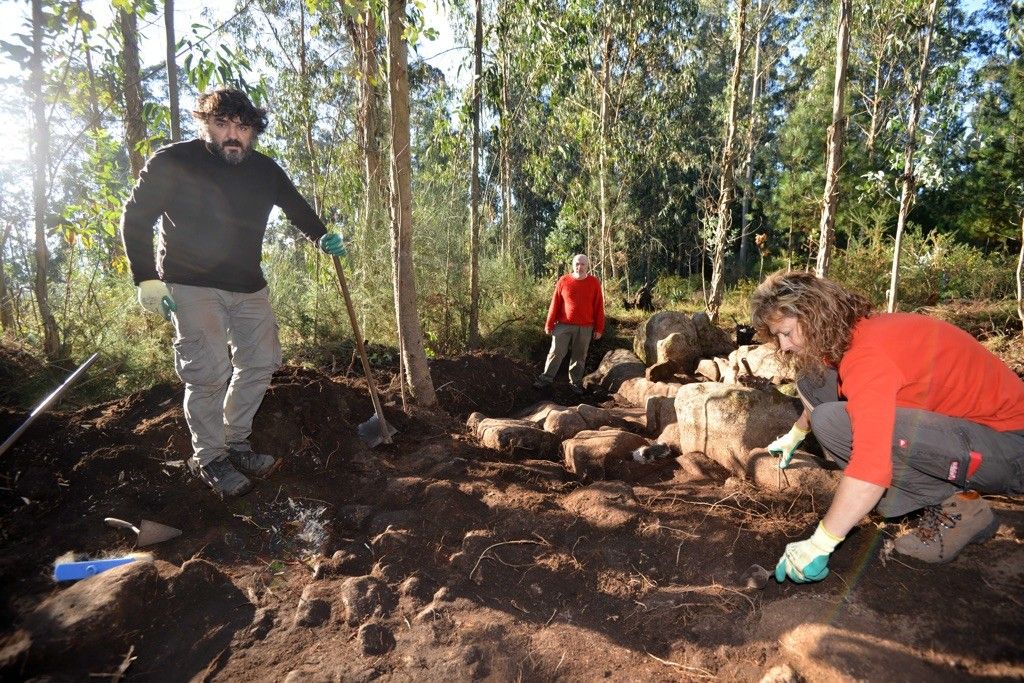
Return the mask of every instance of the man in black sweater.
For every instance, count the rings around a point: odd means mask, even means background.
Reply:
[[[148,161],[122,213],[121,232],[141,306],[172,321],[175,327],[174,351],[176,372],[185,384],[184,412],[190,429],[194,454],[190,463],[202,480],[221,496],[241,496],[253,487],[249,477],[267,476],[277,464],[273,457],[253,452],[249,442],[253,419],[282,355],[275,317],[270,307],[267,285],[260,266],[263,238],[271,210],[276,205],[303,234],[330,255],[345,254],[340,236],[330,233],[278,164],[252,147],[267,125],[266,110],[255,107],[242,91],[224,88],[200,95],[194,115],[202,138],[160,148]],[[154,223],[160,218],[156,254],[153,247]]]

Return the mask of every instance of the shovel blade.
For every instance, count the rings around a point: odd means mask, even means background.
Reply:
[[[137,547],[155,544],[169,540],[181,535],[182,531],[178,529],[162,524],[148,520],[143,519],[140,524],[137,540]]]
[[[373,415],[370,419],[362,423],[358,427],[358,433],[360,438],[369,448],[373,448],[386,441],[389,443],[392,436],[397,433],[397,429],[386,422],[380,419],[377,415]]]

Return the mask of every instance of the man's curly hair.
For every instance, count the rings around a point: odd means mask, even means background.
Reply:
[[[867,298],[826,278],[820,278],[811,273],[789,272],[770,275],[755,291],[752,298],[752,324],[763,339],[770,339],[777,346],[778,342],[767,326],[781,317],[794,317],[798,320],[804,340],[804,346],[801,350],[787,354],[779,353],[782,360],[792,366],[799,375],[819,375],[826,365],[836,367],[851,344],[853,329],[859,321],[872,315],[872,307]]]
[[[267,110],[255,106],[244,92],[233,88],[219,88],[200,95],[197,101],[197,108],[192,111],[192,115],[203,127],[212,119],[222,117],[230,120],[237,118],[242,124],[250,126],[254,129],[257,135],[262,134],[268,126]]]

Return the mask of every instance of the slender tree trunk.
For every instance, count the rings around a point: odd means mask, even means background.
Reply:
[[[835,216],[838,204],[839,172],[842,164],[846,122],[845,103],[846,76],[849,51],[851,0],[840,0],[840,9],[837,29],[835,75],[833,100],[832,121],[827,134],[827,162],[825,187],[822,212],[819,225],[819,241],[816,268],[816,274],[820,277],[825,277],[828,273],[835,237]]]
[[[507,53],[503,53],[502,58],[501,110],[499,123],[501,164],[500,169],[500,175],[502,214],[502,233],[506,258],[512,258],[513,248],[513,241],[511,215],[512,205],[510,145],[511,132],[509,128],[511,124],[508,84],[510,73]]]
[[[916,146],[916,135],[923,91],[927,75],[930,48],[935,18],[937,12],[938,0],[931,0],[927,23],[920,43],[921,50],[919,78],[913,90],[907,128],[907,141],[905,149],[905,160],[899,212],[897,223],[887,307],[888,312],[895,312],[898,299],[899,269],[902,242],[907,218],[913,203],[915,189],[914,166],[914,157]]]
[[[745,177],[742,201],[741,224],[739,256],[739,266],[741,274],[746,275],[748,271],[750,240],[751,209],[754,192],[754,164],[756,133],[758,122],[758,102],[761,90],[760,64],[763,23],[764,16],[761,10],[761,0],[757,1],[758,24],[756,32],[750,105],[750,118],[747,132],[746,147],[747,153],[744,161]]]
[[[613,39],[609,19],[604,28],[602,44],[602,64],[599,111],[599,154],[598,163],[600,233],[599,240],[600,266],[600,279],[607,284],[609,275],[612,274],[613,244],[608,214],[608,203],[606,181],[609,93],[610,73],[610,63],[612,55]]]
[[[373,83],[377,75],[377,39],[375,14],[371,8],[367,8],[360,23],[350,19],[345,22],[353,45],[359,67],[359,106],[356,123],[361,155],[364,181],[363,222],[360,235],[357,242],[363,253],[359,268],[360,280],[364,279],[373,260],[369,257],[378,247],[373,237],[380,215],[385,182],[381,172],[379,137],[377,114],[377,92]]]
[[[392,235],[392,249],[395,263],[394,284],[396,315],[399,322],[407,380],[414,398],[424,407],[434,407],[437,403],[423,344],[423,336],[418,314],[415,277],[412,255],[412,210],[408,66],[407,61],[407,46],[403,38],[406,22],[406,0],[389,0],[387,7],[388,76],[392,150],[391,187],[393,212]]]
[[[164,7],[164,15],[166,46],[166,63],[170,114],[171,134],[172,142],[181,141],[180,112],[178,84],[178,73],[176,61],[176,46],[174,16],[174,0],[165,0]]]
[[[1018,316],[1024,326],[1024,211],[1021,212],[1021,245],[1016,272],[1016,284],[1017,306]],[[1022,328],[1022,335],[1024,335],[1024,328]]]
[[[130,11],[118,10],[118,22],[122,37],[121,63],[124,88],[123,92],[125,112],[124,122],[126,146],[129,154],[129,160],[133,178],[137,178],[142,169],[145,160],[141,150],[141,145],[146,137],[146,129],[143,117],[143,103],[138,45],[137,17],[133,6]]]
[[[479,312],[480,307],[479,274],[480,230],[480,190],[479,165],[482,65],[483,21],[481,0],[475,0],[474,73],[473,77],[472,108],[471,180],[470,187],[470,299],[468,345],[471,350],[480,347]]]
[[[32,102],[32,116],[33,128],[30,142],[33,178],[35,253],[35,271],[34,288],[44,339],[44,353],[51,362],[56,361],[60,353],[60,342],[58,328],[49,304],[47,282],[49,255],[46,243],[47,189],[47,173],[49,150],[49,134],[43,89],[43,30],[45,19],[41,0],[32,0],[32,38],[33,50],[30,60],[30,72],[29,89]]]
[[[725,140],[723,144],[719,190],[717,225],[714,240],[714,254],[712,268],[711,289],[708,299],[708,314],[713,323],[717,322],[724,291],[724,278],[725,252],[731,220],[731,208],[733,196],[734,180],[733,173],[734,143],[736,132],[736,112],[745,47],[746,0],[738,0],[735,36],[735,57],[729,91],[729,102]]]
[[[13,223],[8,223],[4,229],[3,236],[0,240],[0,329],[12,333],[16,333],[16,326],[13,301],[6,269],[6,245],[12,231]]]

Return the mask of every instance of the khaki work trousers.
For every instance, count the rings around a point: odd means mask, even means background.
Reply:
[[[552,383],[567,352],[571,348],[569,372],[570,383],[576,387],[582,387],[582,381],[585,369],[585,361],[593,331],[593,326],[572,325],[564,323],[556,323],[552,333],[552,344],[545,365],[544,371],[539,378],[541,382],[548,384]]]
[[[167,284],[178,310],[171,316],[175,327],[174,351],[176,372],[185,384],[184,412],[191,434],[194,453],[192,464],[201,467],[226,456],[228,446],[248,451],[253,419],[282,357],[276,320],[270,305],[267,288],[251,293],[239,293],[212,288],[175,284]]]

